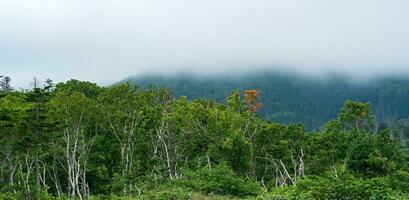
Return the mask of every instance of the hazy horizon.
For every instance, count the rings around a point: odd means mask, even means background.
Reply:
[[[43,0],[35,1],[13,0],[0,1],[0,75],[10,76],[17,87],[28,87],[34,76],[42,80],[49,78],[58,82],[73,78],[95,82],[104,85],[110,84],[136,74],[166,74],[189,73],[209,76],[213,75],[253,73],[261,70],[284,71],[312,77],[335,75],[363,80],[374,77],[386,77],[390,76],[409,77],[409,46],[408,1],[400,0],[383,1],[379,0],[309,0],[303,1],[291,0],[215,1],[184,0],[168,1],[161,0],[119,1],[106,0],[92,1],[68,0]]]

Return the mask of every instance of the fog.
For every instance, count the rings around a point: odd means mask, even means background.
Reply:
[[[104,85],[112,83],[129,76],[142,73],[165,74],[190,73],[204,75],[250,73],[266,69],[295,72],[303,75],[321,77],[330,74],[339,74],[357,79],[365,79],[378,76],[409,76],[409,0],[273,0],[176,0],[172,1],[160,0],[85,0],[1,0],[0,5],[0,73],[11,77],[17,86],[26,87],[34,76],[41,79],[50,78],[56,81],[62,81],[72,78],[92,81]]]

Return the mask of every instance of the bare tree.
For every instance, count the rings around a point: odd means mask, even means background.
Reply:
[[[293,155],[291,155],[293,171],[289,171],[286,165],[281,159],[277,159],[272,156],[268,153],[266,153],[266,156],[262,158],[266,160],[267,160],[271,163],[275,170],[275,176],[276,174],[275,183],[276,187],[278,187],[287,186],[288,184],[295,185],[296,185],[297,179],[299,177],[303,178],[305,177],[304,168],[305,170],[304,161],[304,152],[302,147],[301,147],[296,159],[294,159]],[[264,181],[263,178],[262,181]]]

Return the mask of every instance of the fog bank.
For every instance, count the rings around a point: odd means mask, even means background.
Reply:
[[[287,71],[309,76],[325,76],[329,74],[338,74],[359,79],[365,79],[377,76],[409,76],[409,11],[409,1],[401,0],[307,0],[303,1],[295,0],[230,0],[220,1],[178,0],[174,1],[156,0],[124,0],[120,1],[106,0],[91,1],[69,0],[40,0],[36,1],[14,0],[2,0],[0,4],[0,74],[11,76],[17,85],[26,87],[34,75],[42,79],[49,78],[59,81],[75,78],[97,82],[101,84],[109,84],[134,74],[166,74],[189,73],[204,75],[250,73],[259,70],[270,70]]]

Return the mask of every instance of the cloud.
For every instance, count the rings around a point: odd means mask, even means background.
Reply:
[[[407,23],[409,2],[405,0],[266,0],[176,0],[172,1],[160,0],[92,0],[88,1],[74,0],[2,0],[0,4],[0,72],[12,76],[17,84],[26,85],[33,76],[54,79],[58,81],[75,78],[105,83],[109,83],[133,74],[145,72],[158,73],[173,73],[183,71],[189,71],[202,74],[227,73],[258,69],[282,69],[296,71],[303,74],[315,74],[336,73],[349,74],[360,77],[379,75],[409,74],[409,24]]]

